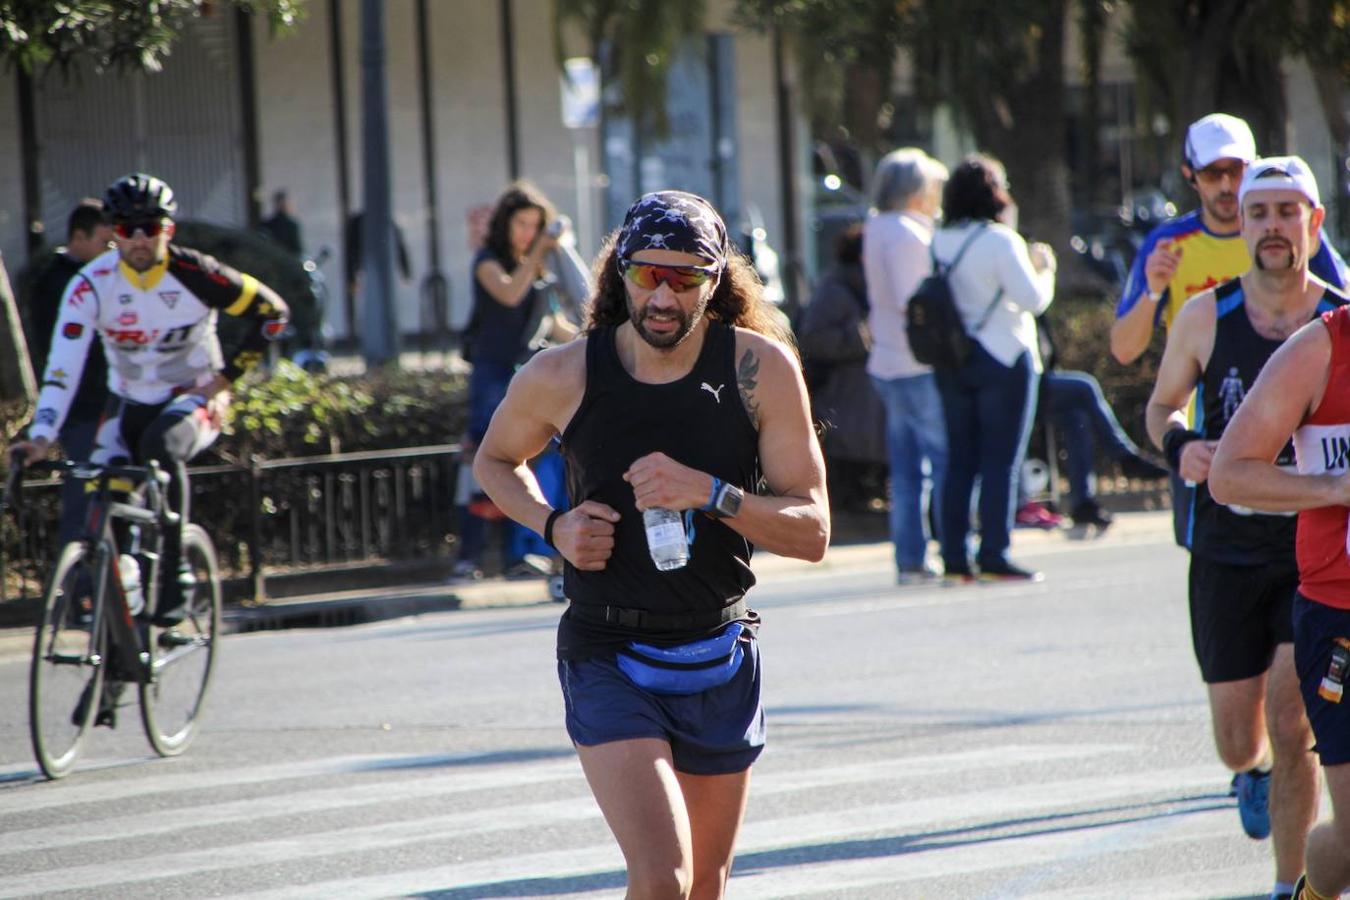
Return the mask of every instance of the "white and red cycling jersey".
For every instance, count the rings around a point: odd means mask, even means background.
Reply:
[[[209,383],[219,371],[232,381],[259,361],[266,342],[279,336],[287,323],[288,306],[266,285],[195,250],[169,244],[166,259],[139,273],[121,260],[117,250],[110,250],[87,263],[66,287],[29,437],[53,440],[59,432],[81,377],[89,346],[97,332],[109,363],[109,390],[114,395],[139,404],[163,404],[179,392]],[[256,320],[256,327],[247,327],[228,360],[222,352],[216,329],[218,310],[228,316]]]

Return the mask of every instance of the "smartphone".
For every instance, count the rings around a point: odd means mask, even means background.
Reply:
[[[564,227],[564,221],[560,218],[554,218],[546,227],[546,234],[555,238],[560,236]]]

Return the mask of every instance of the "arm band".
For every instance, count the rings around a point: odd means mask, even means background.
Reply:
[[[547,517],[542,536],[546,544],[553,549],[557,550],[553,537],[553,531],[556,520],[563,514],[564,510],[558,509],[553,509]]]
[[[1162,442],[1165,459],[1173,472],[1179,472],[1181,454],[1185,445],[1193,441],[1203,439],[1203,435],[1193,430],[1178,428],[1173,428],[1164,434]]]

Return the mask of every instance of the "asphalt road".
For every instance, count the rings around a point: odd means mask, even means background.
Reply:
[[[730,892],[732,898],[828,897],[1257,898],[1270,889],[1269,847],[1241,834],[1225,771],[1212,754],[1204,693],[1190,652],[1184,598],[1186,556],[1171,545],[1165,515],[1128,516],[1101,541],[1018,537],[1016,559],[1044,568],[1049,578],[1040,585],[896,588],[882,547],[833,553],[826,568],[773,564],[752,596],[762,614],[770,745],[756,769]],[[154,760],[129,706],[115,732],[98,729],[80,769],[60,784],[40,782],[27,745],[24,659],[0,659],[0,896],[505,897],[614,897],[623,894],[622,862],[566,741],[552,655],[556,604],[434,614],[351,628],[233,635],[225,642],[206,724],[187,756]]]

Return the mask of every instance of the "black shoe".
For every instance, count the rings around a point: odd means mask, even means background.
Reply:
[[[125,685],[121,682],[111,681],[106,684],[100,698],[100,706],[94,720],[94,725],[115,728],[116,724],[116,708]],[[71,721],[77,727],[83,724],[87,711],[92,684],[92,680],[85,687],[72,714]]]
[[[1006,560],[980,565],[978,578],[982,582],[1006,582],[1013,581],[1038,582],[1044,580],[1044,575],[1039,572],[1022,568]]]
[[[93,723],[97,726],[103,726],[111,729],[116,727],[116,709],[122,693],[125,688],[125,683],[119,681],[107,682],[101,697],[100,708]]]
[[[1103,509],[1093,500],[1089,499],[1077,504],[1071,512],[1071,517],[1075,526],[1095,526],[1099,529],[1104,530],[1112,524],[1113,518],[1110,513]]]
[[[1169,470],[1140,455],[1132,454],[1120,458],[1119,463],[1121,473],[1127,478],[1145,480],[1159,480],[1168,478],[1170,474]]]
[[[158,599],[156,612],[151,619],[153,625],[163,628],[169,628],[180,624],[185,618],[197,584],[195,575],[189,566],[183,565],[177,569],[176,575],[164,579]]]

